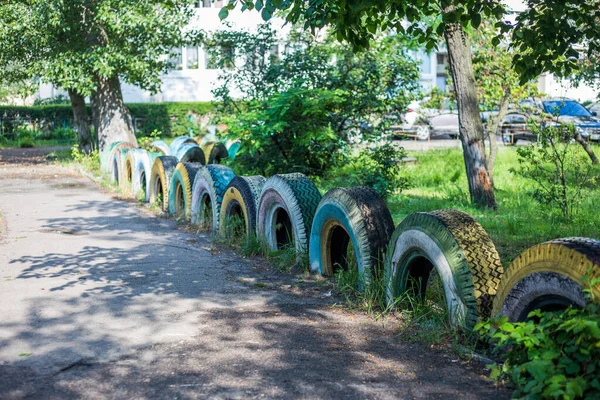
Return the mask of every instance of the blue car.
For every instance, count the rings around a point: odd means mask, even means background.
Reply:
[[[546,100],[541,102],[545,112],[554,115],[559,123],[574,125],[583,138],[592,141],[600,141],[600,119],[598,119],[595,112],[591,112],[578,102],[573,100],[558,99]]]

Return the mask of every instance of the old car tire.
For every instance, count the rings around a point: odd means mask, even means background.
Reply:
[[[427,282],[434,267],[441,278],[444,288],[447,309],[454,324],[471,331],[480,318],[484,319],[490,316],[493,300],[502,276],[503,270],[497,250],[482,226],[469,215],[461,211],[448,209],[424,213],[414,213],[405,218],[398,226],[393,233],[387,249],[384,278],[388,303],[391,307],[398,298],[406,294],[423,298],[427,288]]]
[[[168,211],[169,207],[168,203],[171,180],[173,174],[178,163],[177,158],[172,156],[160,156],[155,159],[151,169],[150,188],[150,195],[149,200],[151,203],[160,202],[163,210]]]
[[[176,167],[172,177],[169,192],[169,212],[178,218],[188,221],[191,217],[191,207],[192,189],[197,172],[203,165],[199,163],[195,163],[179,162]]]
[[[372,189],[364,187],[355,187],[351,188],[333,188],[321,199],[314,217],[310,236],[309,259],[311,270],[326,276],[332,276],[338,268],[348,270],[348,264],[346,258],[349,244],[351,243],[357,260],[358,280],[358,289],[361,290],[370,284],[371,278],[377,276],[380,268],[383,264],[385,251],[394,228],[392,217],[383,199]]]
[[[214,231],[219,229],[221,205],[225,191],[228,185],[235,176],[231,168],[219,165],[207,165],[199,170],[194,181],[191,204],[192,208],[192,223],[206,227]]]
[[[117,141],[119,142],[114,142],[109,145],[104,151],[102,151],[100,156],[101,170],[104,172],[109,173],[112,159],[114,156],[114,152],[117,147],[125,142]]]
[[[176,155],[181,147],[186,144],[197,144],[195,140],[193,138],[186,136],[179,136],[173,140],[169,146],[169,154],[172,155]]]
[[[133,144],[126,142],[122,142],[115,146],[109,159],[109,163],[108,167],[111,179],[111,182],[119,184],[119,181],[123,163],[124,159],[121,150],[134,148]],[[125,152],[126,157],[127,152]]]
[[[228,229],[228,223],[231,218],[237,215],[244,219],[246,235],[249,237],[256,234],[256,212],[258,204],[258,200],[263,186],[266,180],[263,176],[258,175],[248,177],[242,176],[238,176],[232,179],[225,191],[221,205],[220,218],[220,226],[219,231],[222,236],[226,236],[229,234]]]
[[[572,305],[583,307],[586,301],[581,281],[590,271],[592,278],[600,276],[600,241],[586,238],[565,238],[550,241],[531,247],[518,256],[506,270],[494,301],[493,314],[506,316],[512,321],[524,321],[531,310],[554,311]],[[595,296],[600,296],[600,284],[590,289]]]
[[[204,154],[208,164],[220,164],[222,160],[228,158],[228,152],[224,144],[220,142],[215,142],[204,146],[203,148]]]
[[[177,158],[179,162],[186,162],[199,163],[205,166],[206,162],[205,156],[202,150],[197,144],[193,143],[186,143],[181,145],[173,155]]]
[[[156,158],[162,154],[160,153],[143,151],[138,153],[134,162],[132,189],[134,195],[136,195],[140,189],[144,194],[144,201],[149,201],[150,197],[150,183],[152,171],[152,166]]]
[[[164,155],[168,156],[171,155],[170,148],[163,140],[156,140],[151,143],[151,146],[155,148]]]
[[[286,246],[293,245],[298,254],[305,254],[308,249],[308,242],[314,214],[321,198],[320,193],[316,187],[304,174],[298,173],[273,175],[265,182],[259,198],[257,213],[257,235],[261,240],[265,240],[270,250],[281,250]]]

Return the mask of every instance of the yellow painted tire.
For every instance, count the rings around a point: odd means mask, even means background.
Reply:
[[[219,231],[222,236],[230,236],[232,232],[230,224],[232,218],[237,215],[242,217],[245,223],[245,231],[247,237],[256,233],[256,212],[258,204],[258,198],[266,179],[262,176],[256,176],[244,177],[242,176],[234,177],[226,188],[221,205]]]
[[[150,188],[149,202],[153,203],[157,202],[161,203],[161,208],[166,211],[168,209],[169,190],[172,176],[178,162],[176,157],[170,156],[160,156],[155,159],[151,169]]]
[[[227,149],[223,143],[217,142],[212,142],[202,147],[207,165],[212,164],[220,164],[222,160],[228,158],[229,153],[228,153]]]
[[[125,190],[127,195],[131,196],[133,193],[132,187],[133,182],[134,170],[135,161],[133,152],[137,149],[132,149],[128,151],[125,161],[121,170],[121,176],[119,180],[119,186],[124,190]]]
[[[518,256],[505,272],[493,304],[493,314],[506,316],[512,321],[525,321],[529,312],[538,309],[545,311],[554,311],[572,305],[583,307],[586,301],[583,290],[582,279],[590,272],[592,278],[600,276],[600,241],[586,238],[562,238],[539,244],[528,249]],[[600,284],[592,288],[592,292],[596,298],[600,298]]]
[[[181,163],[180,161],[177,165],[171,179],[171,183],[169,189],[169,213],[185,220],[190,220],[191,216],[192,188],[197,171],[202,167],[202,163]]]

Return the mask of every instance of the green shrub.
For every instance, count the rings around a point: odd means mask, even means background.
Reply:
[[[35,144],[34,140],[30,138],[24,138],[19,141],[19,147],[22,148],[33,148]]]
[[[136,127],[136,135],[145,136],[156,130],[162,131],[165,135],[175,136],[190,132],[190,128],[196,134],[201,132],[212,117],[214,106],[209,102],[174,102],[170,103],[132,103],[127,105],[130,111]],[[28,107],[12,106],[0,106],[0,132],[9,140],[16,140],[15,135],[19,129],[28,126],[47,135],[51,132],[69,129],[73,126],[73,118],[72,109],[69,104],[55,104]],[[87,112],[91,117],[91,110],[88,105]]]
[[[548,126],[542,129],[533,126],[533,131],[538,134],[538,140],[535,144],[518,148],[519,168],[511,170],[515,173],[531,180],[535,187],[531,193],[536,200],[550,211],[558,212],[566,220],[571,220],[579,213],[579,206],[586,193],[585,188],[595,185],[596,178],[593,167],[589,158],[580,145],[572,141],[574,126]]]
[[[504,365],[493,365],[491,377],[498,380],[507,379],[515,386],[514,397],[539,398],[560,398],[564,399],[587,398],[600,398],[600,306],[587,290],[589,298],[586,307],[582,309],[569,308],[561,312],[543,312],[536,310],[529,314],[530,321],[518,323],[510,323],[504,318],[480,323],[475,327],[481,336],[497,347],[508,349]],[[600,283],[599,278],[592,285]]]

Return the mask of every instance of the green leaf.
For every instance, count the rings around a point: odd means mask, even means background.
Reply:
[[[255,4],[254,5],[257,11],[259,11],[263,8],[263,4],[262,0],[256,0]]]
[[[220,20],[223,20],[227,18],[229,14],[229,10],[225,7],[222,7],[224,8],[221,8],[218,14]]]
[[[267,21],[271,19],[272,15],[267,8],[263,8],[261,13],[261,17],[262,17],[264,21]]]

